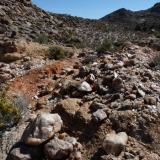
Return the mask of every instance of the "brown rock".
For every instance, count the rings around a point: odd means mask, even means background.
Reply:
[[[66,118],[73,119],[76,113],[80,108],[81,99],[73,98],[68,98],[63,100],[59,103],[58,104],[55,109],[55,112],[58,112],[61,116],[62,114],[62,119],[63,117],[64,119],[63,114]]]
[[[149,105],[156,105],[157,101],[157,99],[155,97],[147,96],[145,97],[144,98],[144,102]]]
[[[110,154],[119,155],[124,148],[127,143],[128,139],[128,137],[126,133],[125,132],[121,132],[117,134],[113,133],[109,134],[107,134],[105,139],[103,143],[103,148],[107,154]]]

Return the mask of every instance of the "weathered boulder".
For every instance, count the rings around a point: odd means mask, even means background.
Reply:
[[[126,133],[125,132],[121,132],[117,134],[115,133],[107,134],[103,143],[103,148],[106,153],[109,154],[119,155],[124,148],[127,143],[128,139],[128,137]]]
[[[53,137],[55,133],[59,132],[61,129],[63,123],[61,118],[58,114],[42,113],[37,116],[37,118],[32,122],[31,122],[29,126],[24,133],[24,136],[21,138],[24,140],[25,144],[30,145],[38,145]]]
[[[59,137],[55,137],[55,138],[45,145],[44,150],[45,155],[48,160],[56,160],[63,159],[67,158],[71,156],[75,156],[73,157],[75,160],[76,156],[78,157],[82,157],[79,155],[73,153],[76,153],[81,150],[81,146],[80,143],[78,143],[76,139],[72,137],[68,137],[68,136],[62,139],[57,138]]]

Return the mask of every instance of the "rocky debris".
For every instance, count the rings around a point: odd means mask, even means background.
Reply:
[[[56,133],[60,131],[63,124],[63,123],[60,116],[58,114],[42,113],[38,115],[36,119],[32,122],[28,128],[27,129],[25,134],[24,132],[24,137],[23,137],[25,144],[33,146],[36,145],[38,145],[46,141],[54,136],[55,134]]]
[[[124,150],[125,145],[127,144],[128,138],[127,134],[125,132],[121,132],[116,134],[115,133],[107,134],[103,143],[103,148],[107,154],[113,154],[118,155],[120,154],[122,150]]]
[[[22,116],[22,122],[16,126],[6,131],[0,139],[0,159],[5,160],[8,155],[8,160],[37,159],[74,159],[78,160],[85,159],[115,159],[119,160],[136,159],[160,159],[159,139],[160,139],[159,123],[160,105],[160,86],[159,82],[160,76],[158,67],[151,65],[152,59],[158,52],[145,46],[147,45],[159,50],[159,38],[154,38],[150,32],[156,33],[155,31],[143,32],[136,32],[130,29],[127,22],[127,27],[108,23],[97,20],[91,20],[65,15],[60,15],[47,12],[32,4],[31,0],[0,0],[0,87],[7,82],[8,89],[7,94],[8,97],[15,100],[18,94],[25,95],[16,104],[23,106],[25,99],[29,102],[25,110],[32,112],[35,116],[32,118],[30,114],[24,115],[30,119],[28,121]],[[47,59],[48,45],[39,45],[29,41],[36,41],[40,43],[59,44],[63,46],[75,46],[69,48],[76,54],[69,59],[61,61],[51,61]],[[114,52],[105,51],[100,54],[90,49],[80,49],[80,54],[75,47],[83,47],[84,44],[96,48],[102,43],[104,39],[109,39],[113,42],[122,42],[128,40],[135,41],[145,47],[138,46],[128,42]],[[145,21],[150,28],[159,26],[159,6],[158,4],[149,10],[148,15],[144,17]],[[127,18],[135,14],[139,14],[139,16],[146,11],[132,13],[123,9],[118,12],[118,17],[123,16],[115,20],[134,20]],[[138,27],[134,22],[131,28],[143,30],[147,27],[145,23],[138,23]],[[153,23],[152,19],[157,22]],[[114,130],[116,133],[111,134]]]
[[[97,53],[89,53],[84,51],[78,56],[64,61],[53,62],[49,65],[47,60],[33,61],[33,57],[27,57],[22,60],[8,64],[4,63],[0,63],[0,75],[8,74],[12,76],[9,84],[8,95],[14,94],[13,99],[20,90],[28,99],[31,104],[28,108],[33,113],[38,116],[31,118],[31,122],[24,132],[23,136],[18,138],[22,144],[18,147],[12,150],[11,156],[18,158],[28,156],[27,158],[36,159],[38,156],[37,152],[42,153],[41,158],[46,159],[59,159],[59,157],[66,159],[146,159],[151,153],[153,157],[159,158],[159,150],[156,144],[159,144],[159,131],[158,127],[159,121],[160,106],[159,91],[159,71],[149,66],[150,60],[155,51],[146,47],[141,47],[130,43],[122,49],[114,53],[107,53],[100,55]],[[20,71],[24,71],[24,63],[29,62],[33,63],[30,68],[21,74]],[[97,58],[92,57],[91,64],[88,64],[88,54],[97,54]],[[25,148],[27,152],[19,152],[21,149]],[[39,68],[39,64],[44,65]],[[35,153],[31,153],[34,149]],[[22,75],[19,77],[16,75]],[[5,149],[3,148],[3,154]]]

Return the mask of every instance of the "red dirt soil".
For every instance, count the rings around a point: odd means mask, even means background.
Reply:
[[[18,77],[12,82],[10,82],[9,87],[7,93],[8,97],[13,98],[14,98],[15,94],[20,93],[22,93],[25,97],[31,104],[33,101],[33,97],[38,94],[37,93],[39,89],[39,88],[37,87],[41,85],[46,86],[51,83],[51,79],[50,81],[49,77],[50,79],[53,74],[59,74],[62,70],[62,69],[66,67],[70,67],[73,66],[74,62],[74,60],[72,59],[68,60],[64,60],[55,62],[44,66],[40,68],[29,71],[26,75],[19,77]]]

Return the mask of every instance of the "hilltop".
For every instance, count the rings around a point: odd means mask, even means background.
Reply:
[[[130,29],[135,30],[137,30],[145,32],[153,30],[159,30],[160,26],[160,20],[159,22],[160,16],[160,3],[157,3],[152,7],[146,10],[138,11],[134,12],[129,10],[124,9],[120,9],[100,19],[102,21],[118,24],[122,24]]]

